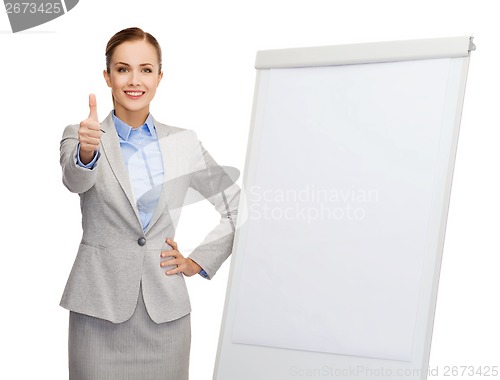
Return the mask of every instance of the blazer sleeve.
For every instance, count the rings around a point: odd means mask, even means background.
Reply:
[[[228,258],[232,251],[235,232],[240,193],[240,188],[220,166],[216,162],[199,141],[199,148],[196,160],[195,170],[191,178],[190,186],[204,196],[213,205],[221,217],[220,222],[205,238],[199,246],[194,249],[189,258],[198,263],[207,274],[206,278],[211,279],[226,259]]]
[[[62,169],[62,179],[63,183],[71,192],[78,193],[83,193],[88,190],[94,185],[96,178],[96,169],[99,163],[100,152],[97,153],[96,161],[91,169],[80,166],[77,161],[79,139],[78,141],[78,131],[79,125],[70,125],[65,128],[60,144],[60,162]]]

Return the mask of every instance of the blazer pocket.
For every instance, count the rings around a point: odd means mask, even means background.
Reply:
[[[80,244],[86,246],[92,247],[97,249],[100,250],[105,251],[106,249],[106,247],[100,244],[86,241],[87,240],[81,240]]]

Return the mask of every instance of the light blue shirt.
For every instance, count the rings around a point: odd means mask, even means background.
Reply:
[[[112,117],[119,137],[121,150],[125,165],[127,167],[143,230],[147,228],[159,199],[163,181],[163,161],[154,125],[150,114],[142,126],[135,128],[131,127],[115,116],[114,111]]]
[[[133,128],[115,116],[113,110],[112,117],[119,138],[120,146],[125,165],[128,171],[131,184],[143,230],[146,229],[152,217],[159,199],[162,187],[164,175],[163,161],[159,144],[155,128],[151,114],[149,114],[144,124],[138,128]],[[92,161],[85,165],[80,161],[80,145],[78,145],[77,163],[81,166],[90,169],[92,169],[101,152],[96,153]],[[203,269],[200,273],[203,277],[207,277],[206,273]]]

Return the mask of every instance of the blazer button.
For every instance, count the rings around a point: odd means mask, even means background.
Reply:
[[[140,237],[137,242],[138,242],[139,247],[140,246],[144,246],[146,243],[146,239],[144,237]]]

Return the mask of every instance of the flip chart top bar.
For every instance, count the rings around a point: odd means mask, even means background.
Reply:
[[[373,63],[441,58],[453,58],[469,56],[471,51],[476,49],[472,41],[473,37],[467,36],[457,37],[439,38],[381,42],[312,47],[267,50],[257,51],[255,69],[297,68],[305,67]]]

